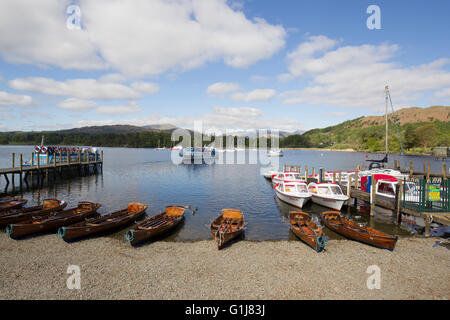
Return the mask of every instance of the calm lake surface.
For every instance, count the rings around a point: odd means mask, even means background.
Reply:
[[[223,208],[237,208],[243,210],[248,227],[245,233],[245,240],[278,240],[297,239],[289,230],[287,217],[289,210],[297,210],[277,199],[269,181],[260,173],[269,167],[259,164],[238,164],[188,165],[184,164],[176,165],[171,162],[171,151],[158,151],[154,149],[112,148],[101,148],[104,152],[104,165],[102,173],[53,181],[51,176],[43,185],[20,189],[16,180],[14,192],[8,186],[8,194],[14,194],[28,199],[28,205],[32,206],[49,197],[67,200],[68,208],[76,206],[78,201],[86,200],[103,203],[98,212],[102,214],[125,208],[128,202],[140,202],[148,204],[147,215],[152,216],[157,214],[168,205],[190,205],[198,210],[194,216],[187,210],[184,224],[165,238],[176,241],[210,239],[209,225]],[[321,166],[327,170],[354,170],[358,164],[366,165],[365,158],[366,153],[339,152],[304,150],[283,150],[284,156],[279,158],[280,168],[285,164],[307,166],[310,172],[313,166],[317,171]],[[404,222],[399,227],[394,224],[394,216],[385,210],[379,210],[373,218],[369,216],[370,207],[362,203],[355,206],[343,207],[342,212],[356,221],[389,233],[404,236],[422,232],[422,229]],[[431,157],[389,155],[389,167],[393,166],[394,160],[401,160],[401,167],[409,167],[409,161],[414,161],[414,167],[422,170],[424,162],[431,162],[431,171],[441,172],[442,161],[436,161]],[[24,161],[29,159],[33,146],[0,146],[0,168],[11,167],[11,153],[16,153],[16,164],[20,153],[24,154]],[[312,214],[314,220],[320,224],[320,213],[327,209],[309,202],[302,210]],[[122,239],[131,226],[106,236]],[[432,228],[432,235],[444,235],[448,228]],[[338,239],[342,237],[325,228],[326,235],[332,239]],[[5,179],[0,177],[0,191],[5,189]],[[383,155],[369,155],[369,158],[381,159]]]

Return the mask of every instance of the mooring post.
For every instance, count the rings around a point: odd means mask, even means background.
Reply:
[[[446,179],[447,168],[446,167],[446,163],[443,163],[442,166],[442,181]]]
[[[374,178],[374,175],[371,175],[371,181],[370,198],[370,216],[374,216],[375,212],[375,208],[376,190],[376,182]]]
[[[425,237],[430,237],[430,229],[431,219],[429,214],[425,214]]]
[[[347,178],[348,179],[347,184],[347,192],[348,200],[347,205],[350,206],[351,202],[351,175],[349,174]]]
[[[409,166],[409,179],[412,179],[413,175],[413,163],[414,162],[410,161]]]
[[[339,180],[338,178],[339,184],[341,184],[342,180],[342,171],[339,171]]]
[[[427,165],[426,176],[427,184],[430,180],[430,164],[428,161]]]
[[[15,154],[13,151],[12,156],[12,168],[15,168]]]
[[[305,164],[305,182],[307,180],[308,170],[308,168]]]
[[[40,155],[41,154],[37,153],[37,168],[40,169]]]
[[[336,181],[336,177],[335,172],[333,172],[332,177],[332,182],[335,183]]]
[[[396,224],[400,224],[401,222],[401,211],[403,192],[403,180],[401,179],[399,179],[399,181],[397,185],[398,190],[396,190],[397,200],[396,207],[397,205],[396,212]]]
[[[315,176],[315,169],[316,168],[312,167],[312,177],[314,180]]]
[[[23,157],[21,153],[19,156],[20,166],[20,170],[21,176],[22,178],[23,164]]]

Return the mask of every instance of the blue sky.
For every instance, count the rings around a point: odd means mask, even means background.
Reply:
[[[384,107],[384,84],[389,84],[396,109],[409,106],[449,105],[450,93],[449,42],[450,22],[447,16],[450,9],[449,1],[275,1],[249,0],[245,1],[201,0],[69,1],[47,0],[38,1],[4,0],[0,5],[0,131],[57,129],[106,124],[131,124],[140,125],[170,123],[178,126],[192,128],[195,121],[202,121],[204,127],[225,130],[244,130],[264,128],[276,128],[282,130],[303,130],[331,125],[363,115],[382,114]],[[366,25],[368,5],[378,5],[381,11],[381,30],[369,30]],[[74,3],[81,9],[81,30],[68,28],[66,8]]]

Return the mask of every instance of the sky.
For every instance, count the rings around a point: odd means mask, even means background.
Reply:
[[[258,129],[303,130],[328,126],[361,116],[383,114],[385,106],[384,86],[388,84],[395,109],[412,106],[449,105],[450,95],[450,1],[383,1],[215,0],[1,0],[0,5],[0,131],[54,130],[94,125],[127,124],[135,125],[170,124],[185,128],[194,128],[194,123],[223,132]],[[378,5],[379,15],[367,8]]]

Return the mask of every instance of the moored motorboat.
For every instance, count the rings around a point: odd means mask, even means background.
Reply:
[[[270,149],[267,151],[267,155],[270,157],[279,157],[283,156],[283,152],[279,149]]]
[[[23,207],[20,209],[5,211],[0,214],[0,226],[4,226],[10,224],[15,223],[26,220],[32,217],[36,217],[62,210],[67,206],[66,202],[62,200],[52,199],[45,199],[41,205],[30,207]]]
[[[292,181],[281,181],[274,186],[274,189],[278,198],[282,201],[299,208],[302,208],[305,203],[311,198],[311,193],[308,191],[306,183],[302,181],[298,182],[299,181],[290,182]]]
[[[29,200],[20,198],[14,197],[4,197],[0,198],[0,213],[2,212],[20,208],[27,203],[27,201]]]
[[[243,214],[241,210],[235,209],[223,209],[221,215],[216,218],[211,224],[210,228],[212,236],[216,243],[219,250],[228,242],[242,234],[244,230],[245,223]]]
[[[337,210],[341,210],[342,206],[343,206],[344,202],[348,200],[348,196],[344,195],[341,190],[340,186],[334,183],[315,183],[311,182],[308,186],[308,189],[311,194],[313,203],[333,209]]]
[[[300,176],[302,175],[296,171],[285,171],[283,172],[278,172],[273,175],[272,176],[272,184],[275,185],[283,181],[296,182],[305,182],[304,176]]]
[[[323,233],[322,229],[317,226],[312,220],[310,215],[304,212],[298,211],[289,211],[289,222],[291,231],[298,237],[307,244],[311,247],[318,252],[325,248],[326,240]]]
[[[167,232],[173,229],[183,221],[184,217],[185,207],[184,207],[174,205],[166,207],[165,212],[159,214],[153,217],[147,219],[138,224],[135,228],[128,231],[126,235],[126,240],[132,245],[137,244],[155,237]]]
[[[393,236],[388,234],[366,226],[344,218],[338,211],[328,211],[321,213],[321,217],[322,221],[329,229],[346,237],[355,240],[377,247],[392,250],[394,249],[398,236]]]
[[[140,203],[129,203],[127,208],[108,214],[103,215],[100,217],[93,218],[68,226],[63,226],[58,229],[58,236],[67,241],[77,239],[94,234],[103,232],[125,226],[130,223],[134,222],[138,218],[144,214],[148,206]]]
[[[84,201],[86,202],[79,202],[77,207],[53,213],[38,217],[33,217],[19,223],[9,224],[6,229],[7,236],[14,239],[27,235],[40,232],[54,230],[62,226],[69,225],[78,222],[95,213],[102,204]]]

